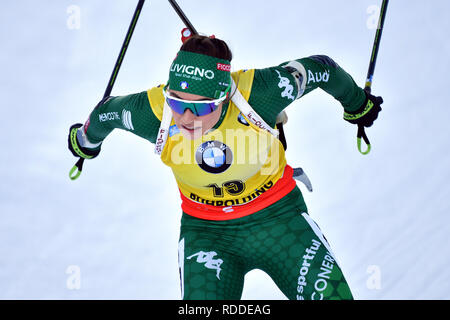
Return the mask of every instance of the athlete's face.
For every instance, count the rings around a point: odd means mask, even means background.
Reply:
[[[218,121],[220,117],[222,111],[222,107],[223,103],[220,103],[216,110],[209,114],[202,116],[196,116],[188,109],[182,114],[176,112],[172,112],[175,123],[182,133],[185,138],[192,139],[196,139],[200,137],[213,127]],[[198,101],[207,100],[211,99],[203,96],[174,90],[168,90],[171,96],[173,96],[185,100]]]

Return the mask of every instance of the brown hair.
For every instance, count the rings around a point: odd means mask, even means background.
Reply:
[[[205,36],[199,35],[193,35],[184,42],[180,49],[180,50],[197,53],[203,54],[230,61],[232,60],[232,53],[229,48],[227,44],[222,40],[212,37]]]

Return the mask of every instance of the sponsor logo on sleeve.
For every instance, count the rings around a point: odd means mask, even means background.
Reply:
[[[117,120],[120,120],[120,116],[119,116],[118,112],[110,112],[106,113],[103,113],[99,114],[99,121],[102,122]]]
[[[313,83],[328,82],[330,77],[330,72],[331,71],[327,70],[324,72],[317,72],[313,73],[311,70],[308,70],[308,80],[307,84]]]

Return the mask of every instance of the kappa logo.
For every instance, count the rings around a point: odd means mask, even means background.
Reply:
[[[196,256],[197,257],[196,262],[199,263],[205,263],[205,267],[209,269],[213,269],[216,270],[216,276],[220,281],[220,273],[221,269],[220,266],[222,265],[223,261],[222,259],[212,259],[218,254],[214,251],[207,252],[201,251],[200,251],[196,253],[186,258],[186,259],[190,260],[192,258]]]
[[[293,96],[294,88],[290,83],[289,79],[286,77],[281,76],[281,73],[277,70],[275,70],[278,74],[280,81],[278,84],[278,87],[281,88],[285,88],[283,92],[281,94],[282,97],[285,97],[291,100],[295,100],[295,97]]]
[[[125,108],[122,112],[122,122],[125,128],[132,131],[134,129],[131,116],[131,111],[125,110]]]

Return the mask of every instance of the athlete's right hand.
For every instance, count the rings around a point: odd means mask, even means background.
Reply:
[[[78,131],[84,129],[78,129],[83,126],[80,122],[71,126],[69,130],[68,141],[68,147],[74,156],[85,159],[92,159],[98,156],[99,152],[100,154],[101,147],[94,149],[90,149],[83,147],[79,140],[83,135],[81,131]]]

